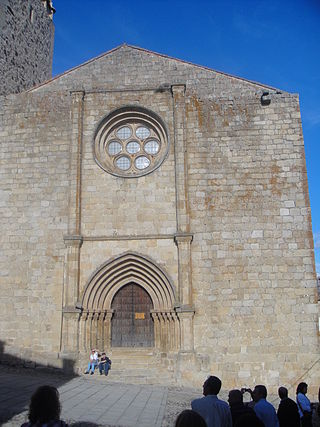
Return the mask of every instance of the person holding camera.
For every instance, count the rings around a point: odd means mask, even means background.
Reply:
[[[237,421],[243,416],[248,414],[255,415],[254,410],[250,407],[244,404],[243,401],[243,393],[248,390],[244,389],[243,388],[244,392],[236,389],[234,390],[229,391],[228,400],[231,412],[233,426],[235,426]]]

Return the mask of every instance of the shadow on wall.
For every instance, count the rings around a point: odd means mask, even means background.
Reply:
[[[74,367],[74,360],[63,359],[63,366],[61,369],[48,365],[42,365],[31,360],[21,358],[5,353],[5,342],[0,341],[0,381],[1,385],[0,392],[0,425],[15,416],[28,409],[30,399],[35,390],[42,385],[51,385],[57,388],[68,382],[77,375],[68,375],[64,372],[72,372]]]

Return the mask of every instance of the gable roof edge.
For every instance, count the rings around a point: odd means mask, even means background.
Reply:
[[[172,60],[208,71],[216,73],[227,77],[245,82],[263,88],[267,88],[274,91],[278,91],[288,93],[288,92],[274,87],[241,77],[235,76],[228,73],[216,70],[209,67],[193,63],[192,62],[180,59],[164,54],[156,52],[143,48],[125,43],[120,45],[97,56],[58,75],[27,90],[26,92],[31,92],[38,89],[43,86],[47,85],[63,76],[64,76],[76,70],[108,55],[124,47],[126,47],[150,54],[152,54],[163,58]]]

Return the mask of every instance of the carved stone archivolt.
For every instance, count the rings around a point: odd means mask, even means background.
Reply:
[[[104,264],[91,276],[83,293],[81,304],[80,325],[80,351],[88,351],[91,347],[104,348],[111,348],[111,324],[113,313],[111,306],[113,298],[122,287],[133,282],[145,289],[150,296],[153,304],[153,309],[150,314],[154,322],[155,348],[161,351],[168,351],[180,348],[180,332],[179,319],[176,312],[176,299],[174,289],[166,273],[147,257],[132,253],[126,253]]]

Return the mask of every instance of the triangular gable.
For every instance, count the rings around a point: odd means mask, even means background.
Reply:
[[[106,57],[112,54],[121,49],[130,49],[142,52],[143,53],[160,57],[171,61],[175,61],[179,63],[198,68],[208,72],[211,72],[218,75],[224,76],[228,78],[238,80],[242,82],[262,88],[267,89],[265,88],[275,91],[280,90],[268,85],[253,81],[240,77],[235,76],[224,72],[218,71],[214,69],[187,61],[173,57],[136,46],[130,45],[125,43],[110,50],[87,61],[60,74],[28,90],[27,92],[31,92],[60,79],[83,68],[94,62]]]

